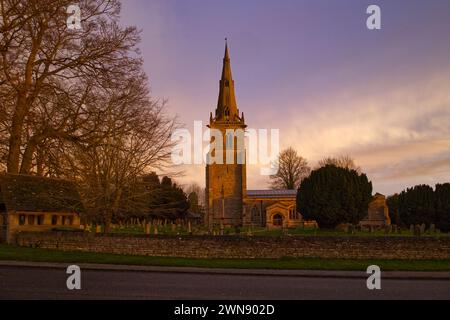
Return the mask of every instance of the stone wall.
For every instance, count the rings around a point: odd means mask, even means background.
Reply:
[[[149,236],[107,235],[80,233],[40,233],[24,232],[16,235],[16,243],[21,246],[54,249],[69,251],[82,251],[134,255],[200,258],[265,258],[298,257],[342,258],[363,259],[450,259],[450,237],[443,237],[439,238],[425,237],[416,238],[410,237],[270,237],[225,236],[217,237],[191,236]]]

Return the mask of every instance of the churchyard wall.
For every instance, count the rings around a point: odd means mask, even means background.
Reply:
[[[15,235],[15,243],[20,246],[53,249],[67,251],[79,251],[128,255],[198,258],[278,258],[286,257],[297,258],[336,258],[359,259],[450,259],[450,237],[357,237],[353,236],[331,237],[309,236],[288,236],[284,237],[256,236],[176,236],[154,235],[114,235],[89,233],[51,232],[42,233],[32,232],[22,232]]]

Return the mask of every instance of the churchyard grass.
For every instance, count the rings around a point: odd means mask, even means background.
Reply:
[[[387,271],[450,271],[450,260],[376,260],[325,259],[305,258],[255,259],[197,259],[120,255],[85,252],[67,252],[34,248],[19,247],[10,245],[0,244],[0,260],[67,263],[86,263],[105,264],[124,265],[157,266],[193,267],[210,268],[266,269],[305,270],[354,270],[364,271],[370,265],[374,264],[380,266],[382,270]]]

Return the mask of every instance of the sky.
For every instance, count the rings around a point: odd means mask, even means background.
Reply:
[[[168,99],[168,112],[187,128],[192,129],[194,121],[209,122],[209,114],[216,108],[224,48],[224,37],[228,39],[238,107],[244,112],[247,125],[252,128],[280,129],[281,149],[292,146],[314,167],[320,159],[329,156],[350,155],[368,176],[377,192],[389,195],[414,185],[450,182],[450,0],[444,0],[366,0],[123,0],[121,24],[137,26],[142,32],[141,50],[154,99]],[[177,178],[182,185],[194,182],[204,186],[204,165],[183,166],[184,176]],[[247,166],[247,184],[249,189],[268,189],[269,178],[259,174],[259,166]],[[370,30],[366,27],[367,7],[374,4],[381,8],[381,30]]]

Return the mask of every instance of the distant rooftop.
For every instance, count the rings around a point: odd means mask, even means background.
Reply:
[[[250,197],[260,197],[265,198],[263,197],[272,198],[296,197],[297,193],[297,190],[247,190],[247,196]]]

